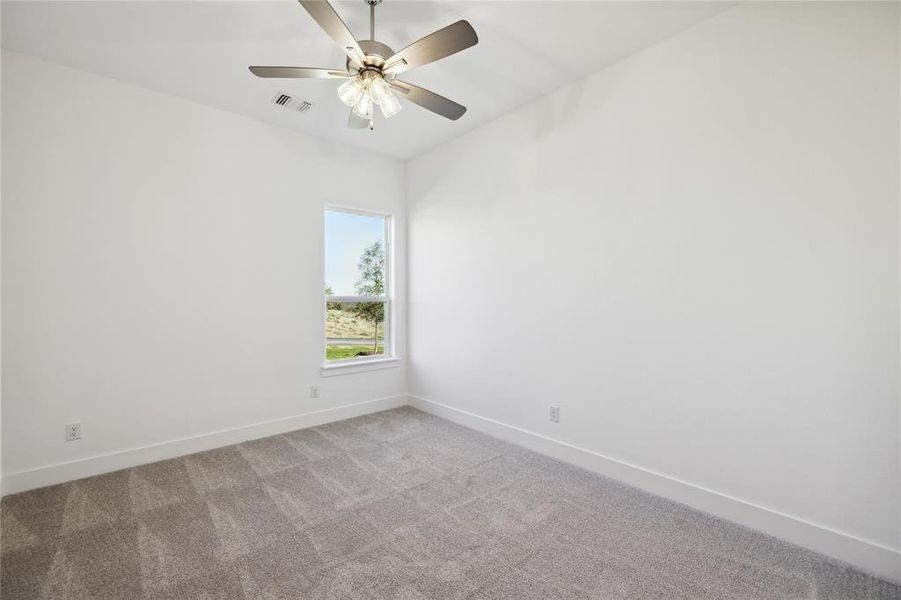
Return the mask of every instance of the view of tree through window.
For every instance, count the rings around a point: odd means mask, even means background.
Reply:
[[[386,240],[387,220],[383,217],[331,209],[326,211],[325,231],[326,315],[326,359],[330,361],[358,359],[386,354],[387,322]]]

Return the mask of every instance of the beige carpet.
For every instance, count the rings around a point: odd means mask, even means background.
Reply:
[[[900,589],[804,550],[521,449],[407,407],[15,495],[2,500],[0,590],[3,600],[169,598],[173,599],[532,598],[738,598],[901,599]]]

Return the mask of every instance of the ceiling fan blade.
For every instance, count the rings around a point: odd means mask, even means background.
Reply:
[[[319,25],[341,48],[355,64],[361,67],[365,56],[357,41],[353,35],[331,5],[325,0],[298,0],[303,7]]]
[[[249,70],[255,75],[262,78],[302,78],[325,79],[341,79],[349,77],[346,71],[339,69],[309,68],[303,67],[266,66],[250,66]]]
[[[370,126],[370,119],[360,116],[355,112],[351,109],[349,118],[348,127],[352,129],[368,129]]]
[[[411,44],[388,59],[385,64],[384,71],[391,73],[400,73],[441,59],[461,51],[474,45],[478,42],[478,37],[472,26],[464,19],[435,32]]]
[[[467,111],[466,107],[440,95],[412,84],[395,79],[390,85],[394,89],[400,92],[402,97],[426,109],[451,120],[457,120]]]

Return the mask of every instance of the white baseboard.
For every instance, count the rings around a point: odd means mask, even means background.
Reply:
[[[119,451],[33,469],[3,474],[1,491],[6,495],[167,459],[277,434],[399,407],[407,404],[408,395],[396,395],[302,414],[254,424],[126,450]]]
[[[424,411],[537,452],[617,480],[652,493],[799,545],[847,563],[879,577],[901,583],[901,550],[893,548],[743,500],[685,481],[538,434],[411,394],[410,405]]]

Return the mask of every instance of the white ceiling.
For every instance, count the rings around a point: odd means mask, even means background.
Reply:
[[[348,110],[336,97],[337,80],[263,80],[250,75],[248,65],[288,65],[331,68],[344,66],[343,54],[294,0],[256,2],[164,2],[2,1],[2,42],[4,47],[255,118],[403,159],[410,158],[551,91],[651,45],[729,7],[723,2],[459,1],[434,2],[387,0],[376,10],[376,38],[397,50],[422,36],[462,18],[470,21],[480,38],[479,44],[454,56],[402,75],[404,79],[467,105],[469,111],[455,123],[406,102],[403,111],[389,121],[377,121],[375,131],[346,129]],[[368,8],[363,0],[343,0],[333,5],[358,38],[368,38]],[[315,104],[308,113],[297,113],[270,103],[279,90]]]

